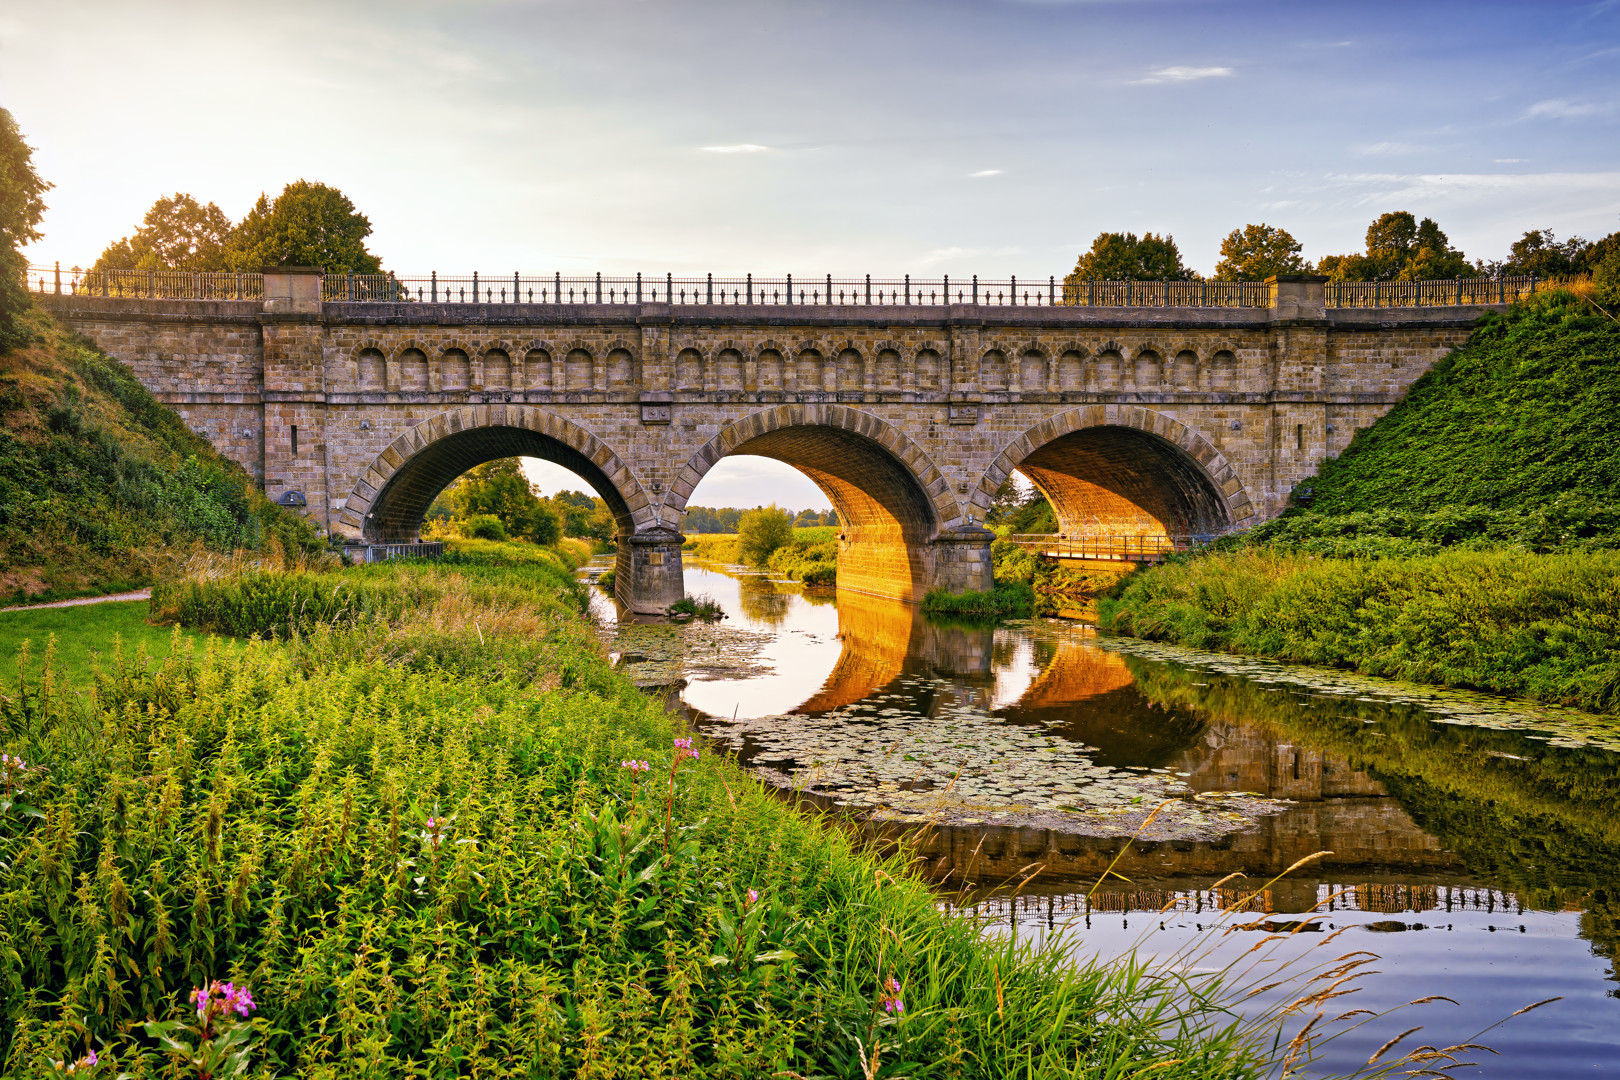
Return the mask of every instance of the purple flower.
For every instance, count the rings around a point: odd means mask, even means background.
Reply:
[[[621,768],[627,769],[636,772],[650,771],[650,764],[644,760],[629,759],[621,761]]]
[[[904,1012],[904,1004],[899,995],[901,987],[897,980],[891,976],[884,984],[885,993],[880,997],[880,1004],[885,1011],[892,1014],[899,1014]]]
[[[758,890],[750,888],[747,892],[747,902],[750,906],[758,901],[759,897]]]

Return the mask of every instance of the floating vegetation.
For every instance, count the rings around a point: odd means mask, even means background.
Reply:
[[[608,646],[620,666],[638,687],[661,687],[693,679],[712,681],[747,679],[772,673],[773,669],[761,656],[774,637],[771,633],[693,621],[683,625],[625,623],[605,628]]]
[[[875,695],[855,704],[816,714],[787,713],[747,719],[712,718],[701,722],[705,734],[730,748],[767,783],[826,799],[835,807],[864,812],[873,818],[945,825],[1022,825],[1097,836],[1133,836],[1160,803],[1170,802],[1140,834],[1146,840],[1209,839],[1249,827],[1257,817],[1282,812],[1293,803],[1245,792],[1195,793],[1173,768],[1113,767],[1095,762],[1096,749],[1030,727],[1013,725],[956,695],[957,687],[947,680],[905,676],[891,685],[898,692]],[[904,707],[920,690],[931,691],[939,706],[929,716]]]

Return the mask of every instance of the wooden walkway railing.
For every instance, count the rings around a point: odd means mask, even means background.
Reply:
[[[1147,563],[1157,562],[1171,554],[1186,551],[1214,539],[1214,535],[1098,535],[1014,534],[1007,539],[1046,558]]]

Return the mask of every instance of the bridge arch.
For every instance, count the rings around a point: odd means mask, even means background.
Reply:
[[[1036,425],[1008,445],[985,473],[971,501],[981,514],[989,508],[996,492],[1016,468],[1024,472],[1049,498],[1064,534],[1184,535],[1221,533],[1254,517],[1256,508],[1232,466],[1207,439],[1178,420],[1146,407],[1122,405],[1094,405],[1066,411]]]
[[[733,453],[769,457],[796,467],[818,485],[832,503],[840,519],[839,588],[917,601],[937,577],[935,540],[961,523],[962,513],[943,476],[924,450],[899,430],[871,413],[835,404],[793,404],[760,410],[728,425],[698,450],[681,469],[664,504],[666,522],[676,525],[693,490],[716,462]]]
[[[372,542],[406,542],[415,538],[424,515],[439,492],[468,469],[500,458],[524,456],[549,460],[577,474],[602,497],[614,515],[621,535],[657,525],[656,516],[634,475],[613,450],[591,433],[552,413],[526,406],[496,403],[448,410],[413,426],[385,448],[356,481],[338,521],[354,534]]]

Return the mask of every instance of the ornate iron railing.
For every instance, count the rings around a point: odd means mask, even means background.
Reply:
[[[616,305],[650,303],[681,305],[931,306],[954,304],[1001,306],[1263,308],[1270,306],[1270,289],[1264,282],[1178,281],[1079,281],[1055,278],[911,278],[838,278],[831,275],[766,277],[561,275],[439,275],[435,272],[425,276],[386,274],[326,274],[322,280],[322,299],[327,302],[391,303]],[[68,295],[176,300],[263,300],[263,274],[255,273],[67,269],[29,266],[27,286],[36,292]],[[1324,294],[1328,307],[1388,307],[1507,304],[1530,295],[1543,283],[1533,277],[1403,282],[1328,282]]]

